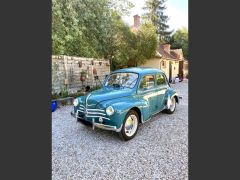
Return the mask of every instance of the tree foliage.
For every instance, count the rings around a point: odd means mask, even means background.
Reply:
[[[137,66],[143,64],[146,60],[151,58],[155,56],[157,45],[157,38],[156,29],[153,25],[152,23],[147,21],[148,22],[146,22],[140,26],[137,32],[132,34],[132,42],[129,44],[133,45],[131,47],[131,53],[130,62],[129,64]]]
[[[170,41],[172,49],[173,48],[180,48],[184,51],[183,52],[184,57],[188,59],[189,58],[188,45],[189,41],[188,43],[188,30],[185,28],[180,28],[182,29],[178,29],[172,36]]]
[[[142,63],[145,58],[149,58],[155,51],[156,47],[155,45],[157,40],[153,31],[154,27],[149,23],[142,25],[137,34],[132,33],[128,25],[124,23],[121,17],[124,14],[128,14],[132,4],[127,0],[52,0],[52,53],[58,55],[63,55],[98,58],[106,58],[111,60],[112,69],[128,66],[129,61],[133,61],[137,64]]]
[[[109,25],[109,21],[111,21],[111,12],[109,9],[110,3],[106,0],[53,0],[52,17],[52,37],[53,43],[52,48],[53,54],[60,54],[80,56],[89,57],[102,57],[106,54],[107,44],[106,40],[108,39],[110,29]]]
[[[156,31],[159,36],[159,38],[160,42],[164,43],[169,40],[172,31],[167,30],[169,29],[169,25],[167,23],[169,19],[169,17],[163,13],[166,8],[165,4],[166,0],[146,0],[145,5],[145,6],[143,9],[147,11],[143,17],[151,21],[156,28]]]
[[[146,60],[151,58],[155,55],[157,46],[157,39],[156,30],[154,26],[153,26],[151,22],[146,22],[142,24],[136,32],[131,31],[129,27],[121,20],[120,21],[120,16],[116,16],[118,17],[115,17],[116,22],[114,23],[113,30],[115,34],[114,38],[112,40],[112,49],[110,58],[112,61],[112,69],[123,68],[129,66],[136,66],[140,65],[146,61]]]

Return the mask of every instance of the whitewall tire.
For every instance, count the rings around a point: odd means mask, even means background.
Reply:
[[[170,98],[172,99],[168,99],[167,105],[167,109],[164,111],[168,114],[170,114],[174,113],[174,112],[176,108],[176,98],[174,97]]]
[[[130,110],[127,114],[123,122],[123,124],[121,132],[119,132],[120,137],[124,140],[126,141],[131,139],[137,134],[139,123],[139,117],[137,112],[133,110]]]

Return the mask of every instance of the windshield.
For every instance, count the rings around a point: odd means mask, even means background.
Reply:
[[[134,87],[136,83],[138,78],[138,74],[134,73],[114,73],[110,75],[109,76],[106,82],[105,81],[105,86],[116,87],[123,87],[132,88]]]

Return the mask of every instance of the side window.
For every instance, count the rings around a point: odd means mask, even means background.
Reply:
[[[146,90],[151,88],[154,87],[154,76],[152,75],[147,75],[143,76],[143,77],[141,81],[140,86],[139,88],[143,90]]]
[[[156,77],[156,82],[157,86],[164,85],[166,85],[167,84],[165,78],[162,74],[157,74]]]

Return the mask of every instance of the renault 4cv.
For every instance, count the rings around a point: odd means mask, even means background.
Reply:
[[[179,103],[179,95],[171,88],[166,76],[162,70],[151,68],[143,68],[137,67],[135,68],[129,68],[117,70],[108,75],[104,81],[101,89],[91,92],[83,96],[78,97],[73,101],[74,109],[71,114],[77,119],[77,121],[88,123],[93,127],[114,131],[118,133],[123,140],[131,140],[137,133],[139,125],[140,124],[150,120],[153,115],[162,111],[166,112],[168,114],[173,114],[176,108],[176,103]]]

